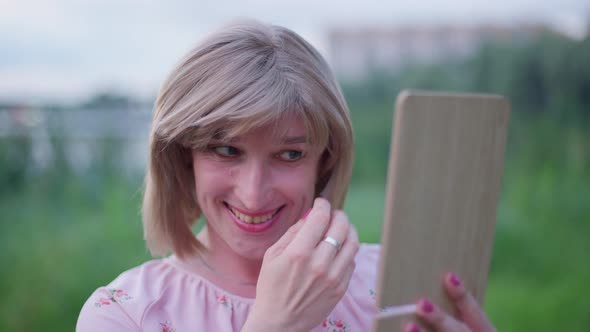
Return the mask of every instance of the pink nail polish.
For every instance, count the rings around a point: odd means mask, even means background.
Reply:
[[[305,220],[307,216],[308,216],[312,209],[313,208],[311,208],[307,210],[307,212],[303,215],[301,219],[304,220]]]
[[[419,332],[421,331],[419,327],[417,327],[419,326],[413,323],[410,324],[410,330],[408,331],[413,332]]]
[[[450,279],[451,283],[454,287],[458,287],[461,286],[461,281],[455,273],[451,273],[450,275]]]
[[[422,311],[428,314],[433,312],[434,310],[434,305],[427,299],[422,299],[420,305]]]

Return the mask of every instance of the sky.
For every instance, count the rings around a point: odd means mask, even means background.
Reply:
[[[396,26],[418,25],[495,23],[512,25],[520,23],[544,23],[576,37],[583,35],[590,17],[590,2],[586,0],[451,0],[414,1],[376,0],[351,1],[341,0],[299,0],[295,1],[263,0],[234,1],[226,0],[204,1],[173,0],[165,1],[141,0],[45,0],[0,0],[0,100],[27,101],[79,101],[101,91],[119,91],[143,98],[152,98],[167,74],[178,60],[207,33],[236,18],[247,17],[285,26],[296,31],[318,48],[329,59],[329,50],[326,46],[326,32],[333,27]]]

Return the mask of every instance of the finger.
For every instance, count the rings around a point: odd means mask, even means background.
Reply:
[[[468,326],[475,331],[494,331],[495,329],[475,299],[466,289],[462,282],[455,273],[448,273],[445,278],[444,285],[448,296],[458,310],[459,316],[465,323]]]
[[[418,301],[416,315],[437,332],[470,332],[466,325],[459,321],[443,311],[429,300],[425,298]]]
[[[301,228],[303,225],[303,223],[306,219],[311,210],[311,208],[309,208],[300,218],[296,223],[292,225],[282,237],[277,242],[281,241],[281,244],[286,246],[290,243]]]
[[[313,274],[321,279],[325,286],[331,290],[330,293],[337,296],[337,300],[340,300],[345,294],[348,289],[350,282],[355,270],[356,265],[354,261],[354,256],[357,250],[351,245],[352,239],[341,249],[345,252],[336,252],[335,248],[330,248],[330,244],[325,244],[328,253],[332,252],[332,256],[336,253],[336,259],[334,258],[327,260],[318,259],[319,253],[315,252],[312,257],[313,261],[311,262]],[[348,233],[350,238],[356,238],[356,231],[353,230],[353,227],[348,227],[349,231]],[[343,258],[341,255],[347,256]],[[334,262],[340,262],[335,264]]]
[[[272,246],[268,248],[266,254],[271,255],[275,255],[281,253],[292,241],[300,230],[303,225],[303,219],[297,222],[290,227]]]
[[[307,216],[308,216],[312,209],[313,208],[309,208],[302,216],[302,217],[299,219],[303,221],[306,220]]]
[[[327,266],[328,270],[327,272],[328,280],[339,280],[338,284],[337,293],[338,295],[343,296],[347,290],[356,267],[356,264],[354,258],[358,249],[358,243],[356,246],[354,242],[357,238],[356,232],[353,227],[349,227],[348,236],[343,245],[341,251],[337,253],[335,258]]]
[[[348,235],[350,227],[346,214],[342,210],[337,210],[332,212],[332,219],[329,227],[326,233],[326,237],[329,237],[336,241],[340,245],[337,246],[325,240],[326,238],[322,239],[317,245],[317,258],[323,261],[332,260],[341,249]]]
[[[318,242],[324,238],[324,235],[330,223],[331,209],[330,203],[325,198],[316,198],[312,209],[306,219],[306,221],[289,245],[289,247],[306,250],[313,250],[317,246]]]
[[[334,259],[333,266],[332,268],[336,271],[342,271],[348,266],[354,263],[354,259],[357,253],[359,248],[359,243],[358,236],[355,226],[350,225],[348,229],[348,233],[346,238],[339,253]]]
[[[301,228],[303,224],[311,210],[311,208],[310,208],[301,216],[300,220],[299,220],[289,228],[283,236],[272,246],[269,249],[273,248],[278,249],[278,248],[283,249],[290,243]]]
[[[403,330],[405,332],[420,332],[422,331],[419,326],[419,325],[413,322],[409,322],[405,324]]]
[[[348,265],[342,274],[343,280],[342,278],[343,284],[343,292],[342,296],[346,292],[349,286],[351,279],[356,267],[353,261],[352,263]]]

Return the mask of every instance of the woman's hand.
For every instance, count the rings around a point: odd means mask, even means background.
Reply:
[[[329,202],[322,198],[317,198],[312,209],[306,218],[296,223],[272,246],[266,251],[257,285],[255,302],[242,331],[308,331],[322,322],[326,318],[346,292],[355,267],[354,259],[359,247],[357,234],[343,211],[332,211]],[[340,250],[333,244],[323,241],[328,235],[342,244]]]
[[[458,319],[442,310],[426,298],[419,300],[417,304],[417,316],[429,326],[431,331],[436,332],[495,332],[496,330],[472,295],[466,290],[463,284],[457,276],[453,273],[448,273],[443,282],[444,287],[449,298],[454,305]],[[416,323],[410,322],[404,326],[404,332],[420,332],[421,330]]]

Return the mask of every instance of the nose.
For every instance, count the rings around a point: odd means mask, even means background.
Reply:
[[[245,162],[234,176],[236,181],[236,193],[244,208],[253,212],[261,210],[268,207],[267,205],[270,201],[271,197],[272,185],[271,186],[272,177],[270,167],[262,160],[253,159]]]

